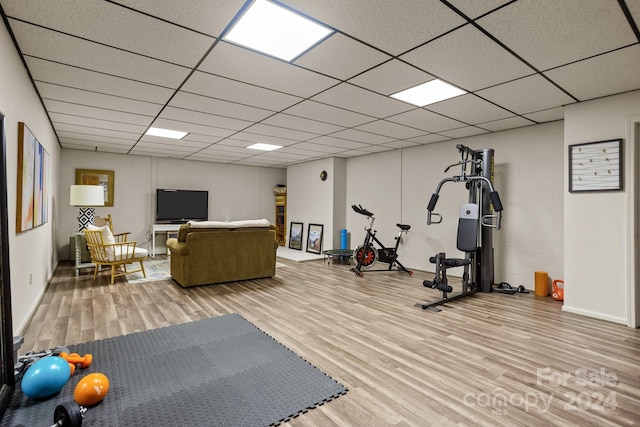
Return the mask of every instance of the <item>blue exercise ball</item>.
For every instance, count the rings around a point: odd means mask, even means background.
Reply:
[[[68,362],[63,358],[56,356],[49,356],[41,359],[32,364],[24,374],[21,383],[22,392],[29,397],[37,399],[48,397],[60,391],[70,377],[70,367]]]

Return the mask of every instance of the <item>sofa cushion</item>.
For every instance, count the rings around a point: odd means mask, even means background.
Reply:
[[[189,221],[188,223],[191,228],[220,228],[231,229],[253,227],[253,228],[260,227],[270,227],[270,222],[265,219],[258,219],[256,220],[250,220],[228,221]]]

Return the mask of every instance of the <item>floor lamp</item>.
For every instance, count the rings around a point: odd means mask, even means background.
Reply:
[[[70,194],[70,205],[79,207],[79,214],[78,218],[79,222],[79,227],[78,231],[83,231],[89,225],[93,224],[95,219],[94,212],[94,206],[104,206],[104,187],[99,185],[71,185]]]

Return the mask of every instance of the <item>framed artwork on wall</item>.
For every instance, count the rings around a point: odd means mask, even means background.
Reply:
[[[306,251],[312,253],[320,254],[322,250],[322,243],[323,225],[317,224],[309,224],[308,230],[307,245]]]
[[[19,233],[26,231],[34,227],[34,194],[35,164],[36,146],[37,142],[34,136],[24,122],[18,122],[18,166],[17,189],[17,199],[16,232]]]
[[[588,143],[569,145],[569,192],[617,191],[622,190],[622,159],[623,155],[622,148],[622,139],[617,139]]]
[[[104,188],[105,202],[104,206],[114,206],[114,171],[104,170],[76,169],[76,185],[100,185]]]
[[[302,250],[303,225],[303,223],[295,222],[290,222],[289,244],[289,248],[298,250]]]

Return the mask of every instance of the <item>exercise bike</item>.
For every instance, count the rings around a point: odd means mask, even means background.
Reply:
[[[353,210],[357,213],[366,216],[369,222],[368,227],[365,227],[366,233],[363,244],[357,247],[354,251],[353,257],[356,261],[356,266],[350,269],[358,276],[363,276],[362,268],[370,271],[392,271],[395,266],[397,271],[403,271],[412,276],[413,271],[406,269],[398,260],[398,248],[402,238],[402,234],[408,232],[411,226],[404,224],[396,224],[400,230],[398,234],[395,238],[396,242],[394,247],[385,247],[376,236],[377,231],[373,230],[374,214],[364,208],[360,205],[352,205]],[[384,269],[369,270],[377,261],[389,264],[388,268]],[[375,242],[380,248],[373,247]]]

